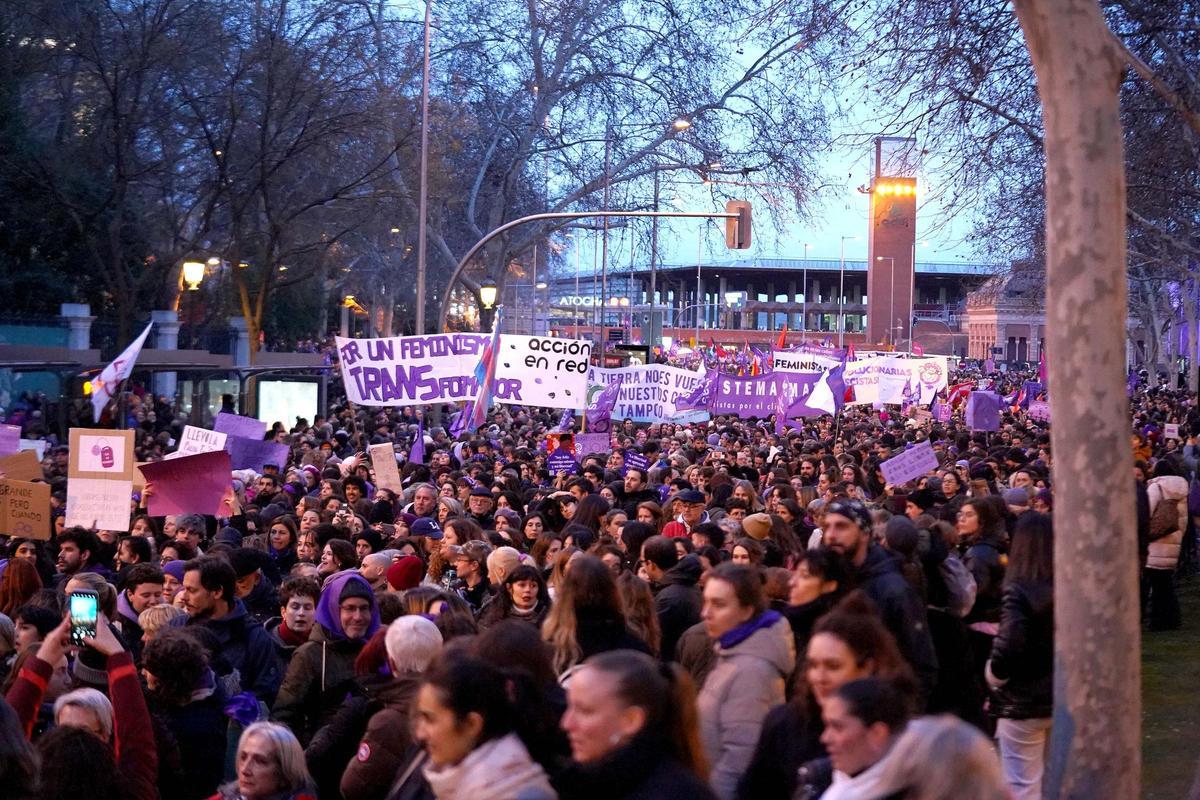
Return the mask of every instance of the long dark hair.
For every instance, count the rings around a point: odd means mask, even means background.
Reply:
[[[611,507],[608,501],[598,494],[589,494],[580,501],[575,513],[570,521],[572,525],[580,525],[588,528],[594,533],[598,534],[605,514],[607,514]]]
[[[1051,515],[1031,511],[1027,511],[1018,516],[1009,551],[1005,582],[1053,582],[1054,544],[1052,520]]]
[[[15,800],[31,800],[39,795],[36,791],[38,780],[38,758],[34,748],[24,736],[17,714],[7,702],[0,696],[0,786],[4,787],[5,796]]]
[[[431,687],[438,693],[440,703],[450,710],[460,722],[472,712],[479,714],[482,721],[482,729],[475,747],[508,734],[513,730],[513,709],[507,691],[507,683],[502,672],[487,662],[448,650],[425,674],[422,685]]]

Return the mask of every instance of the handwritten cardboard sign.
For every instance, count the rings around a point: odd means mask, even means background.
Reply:
[[[179,444],[176,453],[180,456],[192,455],[200,453],[224,450],[228,436],[226,433],[204,429],[186,424],[181,434]]]
[[[69,479],[65,523],[67,527],[80,526],[91,529],[117,531],[128,531],[130,516],[132,488],[132,480],[121,479],[113,480],[99,478],[79,477]]]
[[[938,468],[939,464],[937,457],[929,441],[924,441],[896,456],[881,463],[880,467],[886,482],[894,486],[899,486],[924,475]]]
[[[375,477],[375,485],[379,488],[386,489],[399,494],[403,489],[393,446],[391,443],[381,443],[369,446],[369,454]]]
[[[47,484],[5,479],[0,481],[0,534],[40,540],[50,540],[51,534],[50,486]]]
[[[44,477],[40,462],[33,450],[24,450],[19,452],[0,458],[0,476],[10,479],[22,481],[42,481]]]
[[[222,501],[231,485],[231,463],[230,454],[222,450],[202,453],[141,465],[139,469],[153,489],[147,500],[147,512],[153,516],[162,516],[195,513],[217,516],[222,513]]]
[[[1164,438],[1180,439],[1179,424],[1166,424],[1164,427]]]

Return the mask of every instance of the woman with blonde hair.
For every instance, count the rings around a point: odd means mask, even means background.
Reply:
[[[316,800],[316,789],[307,768],[304,752],[294,734],[284,725],[267,722],[256,722],[247,727],[240,737],[236,759],[236,780],[222,787],[210,800]]]
[[[912,720],[875,770],[877,777],[871,781],[870,794],[843,793],[828,793],[822,796],[845,800],[862,797],[902,797],[906,800],[958,800],[965,797],[974,800],[1009,800],[1010,796],[995,750],[990,741],[975,727],[950,715]]]
[[[572,563],[562,580],[557,597],[542,627],[543,638],[552,646],[554,666],[560,677],[587,658],[597,653],[620,649],[630,649],[649,653],[649,647],[629,630],[617,586],[611,571],[598,557],[580,554]]]

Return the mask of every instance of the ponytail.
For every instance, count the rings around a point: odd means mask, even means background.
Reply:
[[[660,662],[643,653],[626,650],[604,652],[588,659],[585,666],[608,674],[616,680],[616,692],[627,706],[641,707],[646,713],[646,723],[638,735],[660,744],[667,754],[704,781],[708,780],[708,765],[699,736],[699,724],[694,685],[688,673],[677,664]]]
[[[663,724],[669,751],[702,780],[708,781],[709,767],[699,735],[700,724],[696,702],[696,691],[690,675],[679,664],[672,662],[660,662],[660,673],[666,681],[669,689],[665,694],[668,699]]]

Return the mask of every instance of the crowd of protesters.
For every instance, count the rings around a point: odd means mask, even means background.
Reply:
[[[267,435],[291,446],[287,468],[234,472],[223,517],[146,515],[152,483],[132,499],[129,531],[64,528],[67,448],[51,445],[43,463],[57,522],[52,540],[8,539],[0,570],[0,783],[7,798],[190,798],[400,800],[423,798],[912,798],[1039,798],[1051,726],[1053,658],[1052,456],[1047,426],[1007,407],[998,432],[970,432],[957,412],[948,423],[916,410],[851,406],[778,435],[770,421],[719,418],[695,425],[618,423],[607,452],[585,454],[576,473],[551,474],[545,464],[559,412],[501,405],[479,432],[456,443],[415,409],[335,409],[329,418],[275,426]],[[1193,562],[1198,414],[1194,398],[1161,387],[1140,387],[1133,398],[1139,545],[1146,622],[1153,631],[1179,627],[1176,573]],[[164,402],[132,398],[127,407],[141,461],[169,452],[183,422]],[[885,483],[880,463],[928,439],[942,466],[903,487]],[[65,598],[79,589],[98,594],[97,634],[72,647]],[[383,489],[363,451],[393,442],[403,485]],[[8,418],[37,436],[37,403]],[[1019,385],[1020,376],[984,376],[966,366],[961,377]],[[408,458],[420,429],[427,459]],[[645,470],[625,464],[634,451],[647,459]]]

